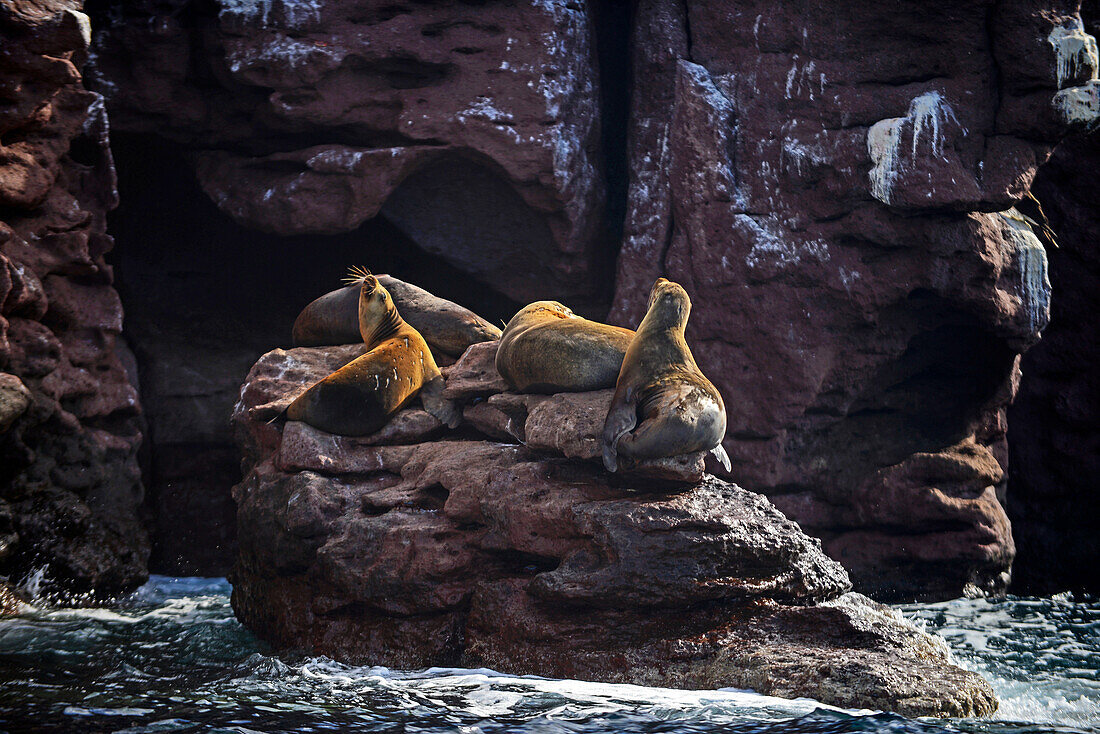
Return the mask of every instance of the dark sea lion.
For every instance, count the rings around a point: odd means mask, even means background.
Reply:
[[[432,349],[439,353],[453,357],[459,357],[471,344],[498,339],[501,334],[500,329],[466,308],[434,295],[423,289],[387,275],[377,275],[377,280],[387,290],[406,322],[419,331]],[[359,285],[363,274],[354,271],[350,284],[318,298],[306,306],[295,320],[292,334],[294,346],[320,346],[352,343],[360,341],[358,322]]]
[[[386,288],[373,276],[367,275],[359,285],[358,308],[359,338],[368,346],[369,351],[313,385],[291,402],[286,411],[286,419],[301,421],[326,432],[351,436],[370,435],[385,426],[394,414],[419,394],[426,410],[452,428],[457,426],[459,415],[456,409],[440,396],[445,382],[425,340],[418,331],[404,321]]]
[[[617,470],[620,457],[633,461],[674,456],[709,450],[730,471],[730,461],[721,443],[725,435],[726,417],[723,400],[715,386],[702,374],[685,340],[684,332],[692,305],[686,291],[675,283],[659,277],[652,289],[647,311],[625,355],[602,435],[604,464],[611,473]]]
[[[614,387],[626,351],[635,334],[631,330],[591,321],[575,315],[570,309],[555,301],[539,301],[524,307],[508,322],[501,338],[495,361],[498,372],[514,391],[529,393],[579,392]]]

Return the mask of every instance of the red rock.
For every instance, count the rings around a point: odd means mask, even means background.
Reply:
[[[107,144],[101,96],[84,90],[78,68],[83,64],[89,43],[87,19],[72,1],[21,2],[0,6],[0,86],[8,91],[0,118],[0,198],[4,221],[0,223],[0,365],[28,390],[30,399],[22,410],[4,412],[5,429],[0,435],[0,463],[5,468],[0,497],[11,532],[2,540],[0,575],[17,581],[33,571],[45,570],[45,587],[55,591],[94,591],[108,595],[132,588],[146,579],[149,541],[139,512],[143,494],[136,456],[142,437],[138,397],[115,353],[123,314],[104,255],[113,242],[105,233],[105,212],[114,206],[114,173]]]
[[[1045,3],[980,4],[932,13],[926,5],[887,8],[870,4],[778,8],[773,4],[672,3],[641,2],[634,25],[634,84],[629,153],[631,188],[611,322],[636,327],[650,283],[660,274],[683,284],[695,302],[687,337],[697,360],[725,397],[728,419],[726,446],[737,482],[766,493],[849,564],[857,588],[884,598],[951,598],[975,587],[991,593],[1004,592],[1013,553],[1009,524],[995,496],[1004,489],[1000,471],[981,485],[913,467],[914,456],[951,453],[964,441],[1004,460],[1001,417],[1015,390],[1017,356],[1035,342],[1048,317],[1049,291],[1042,248],[1024,221],[1007,209],[1019,200],[1050,150],[1075,122],[1061,114],[1066,97],[1090,95],[1091,58],[1059,68],[1052,33],[1078,23],[1072,12],[1047,8]],[[927,515],[950,518],[957,530],[929,530]],[[919,44],[908,35],[930,21],[938,28]],[[905,543],[865,545],[865,538],[904,535]]]
[[[1100,470],[1100,438],[1096,408],[1100,403],[1100,330],[1096,316],[1100,309],[1100,261],[1094,237],[1100,226],[1093,175],[1100,157],[1100,143],[1095,134],[1079,133],[1062,143],[1038,174],[1033,190],[1056,236],[1058,247],[1048,249],[1052,290],[1051,318],[1042,340],[1022,358],[1020,392],[1007,417],[1010,452],[1007,511],[1011,518],[1018,555],[1013,574],[1013,589],[1018,593],[1045,595],[1068,590],[1096,594],[1100,589],[1100,568],[1094,563],[1079,563],[1071,559],[1100,558],[1100,540],[1090,526],[1100,507],[1094,481]],[[1091,0],[1081,5],[1087,32],[1100,33],[1100,4]]]
[[[638,495],[628,476],[613,479],[597,462],[562,455],[573,446],[532,423],[538,410],[553,406],[563,425],[582,426],[608,398],[607,393],[544,396],[495,395],[480,404],[491,410],[494,401],[529,410],[527,436],[547,434],[546,443],[535,448],[460,437],[401,445],[368,445],[375,441],[332,436],[289,422],[281,432],[255,415],[251,401],[294,389],[272,366],[288,364],[281,349],[262,358],[250,374],[264,387],[244,386],[234,417],[248,471],[233,493],[238,504],[239,554],[232,574],[234,611],[243,622],[273,645],[368,664],[414,667],[438,665],[487,666],[513,673],[692,688],[746,687],[787,696],[810,696],[835,705],[884,707],[912,715],[976,715],[993,710],[996,701],[984,680],[950,665],[943,645],[865,597],[850,593],[845,571],[764,498],[711,476],[688,488],[666,484],[660,494]],[[300,348],[296,364],[319,366],[334,355]]]
[[[919,459],[973,443],[1006,467],[1004,413],[1018,381],[1015,363],[1048,320],[1043,255],[1019,218],[1010,213],[1061,136],[1097,106],[1096,61],[1087,53],[1057,56],[1079,28],[1073,6],[1040,1],[925,4],[690,3],[642,0],[633,14],[626,215],[610,321],[635,327],[653,278],[663,274],[684,284],[696,301],[688,336],[695,355],[727,399],[733,478],[772,497],[831,547],[847,549],[858,589],[903,597],[952,597],[970,587],[1002,592],[1013,551],[1003,509],[1004,477],[982,485],[937,474]],[[316,9],[276,3],[264,14],[244,7],[140,2],[102,19],[89,73],[107,97],[115,129],[173,140],[215,204],[246,227],[283,233],[348,231],[375,215],[488,288],[524,301],[547,297],[590,304],[606,296],[600,271],[612,255],[601,242],[604,183],[598,117],[610,123],[609,140],[619,135],[613,103],[601,109],[589,3],[513,7],[417,6],[405,14],[329,2]],[[46,185],[62,174],[58,166],[84,92],[55,95],[48,89],[11,107],[42,134],[13,152],[6,196],[39,198],[62,225],[36,240],[0,231],[0,251],[40,273],[95,275],[103,240],[69,216],[70,186]],[[158,435],[229,448],[224,414],[246,365],[262,350],[235,353],[216,345],[167,357],[148,371],[147,408]],[[499,440],[526,439],[528,402],[500,397],[465,406],[467,425]],[[1080,478],[1097,453],[1080,432],[1067,431],[1033,460]],[[448,374],[456,400],[500,393],[485,359]],[[75,79],[75,63],[28,50],[19,68],[62,87]],[[200,360],[223,378],[208,394],[180,368]],[[934,535],[913,524],[917,517],[961,518],[957,531]],[[1076,415],[1092,393],[1076,382],[1058,409]],[[863,538],[884,538],[900,526],[907,542],[858,550]],[[535,443],[565,446],[541,417]],[[14,360],[26,351],[27,328],[9,326],[23,341],[11,348]],[[92,114],[90,137],[103,138],[104,115]],[[903,585],[882,569],[908,563]],[[39,29],[52,45],[73,33]],[[941,560],[949,547],[961,562],[945,571]],[[30,296],[21,319],[47,303]],[[27,168],[32,153],[45,161],[42,170]],[[173,351],[144,336],[149,351]],[[1018,515],[1039,516],[1040,506],[1029,504]],[[606,64],[603,78],[626,87]]]
[[[216,14],[171,15],[152,5],[136,5],[109,19],[98,35],[92,73],[107,96],[115,129],[163,134],[194,149],[194,169],[206,193],[222,210],[246,226],[282,234],[346,232],[381,213],[427,251],[441,257],[516,300],[534,300],[549,292],[590,301],[597,290],[598,244],[604,198],[599,130],[599,93],[589,11],[584,4],[543,4],[512,6],[416,6],[406,13],[328,3],[262,12],[249,5],[223,5]],[[197,86],[189,70],[197,66],[209,71]],[[479,215],[488,199],[498,214],[489,220]]]
[[[443,397],[458,401],[466,401],[472,398],[483,397],[507,391],[508,387],[497,371],[495,365],[495,358],[499,341],[475,343],[457,360],[455,364],[443,369],[446,385]]]

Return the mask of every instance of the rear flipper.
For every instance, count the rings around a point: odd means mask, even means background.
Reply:
[[[632,403],[614,400],[606,418],[602,435],[602,442],[603,461],[606,469],[610,472],[615,472],[618,467],[618,448],[622,440],[629,437],[629,433],[637,424],[636,406]]]
[[[722,465],[727,473],[731,472],[731,463],[727,453],[721,443],[717,444],[710,452]]]
[[[457,428],[461,421],[462,415],[461,409],[454,401],[444,398],[442,394],[445,384],[443,376],[437,376],[422,386],[420,390],[420,399],[426,411],[435,417],[451,429]]]

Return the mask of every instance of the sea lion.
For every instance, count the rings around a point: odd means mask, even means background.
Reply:
[[[473,343],[498,339],[501,334],[500,329],[466,308],[434,295],[423,289],[387,275],[377,275],[377,280],[387,290],[406,322],[420,332],[430,347],[438,353],[457,358]],[[304,308],[294,322],[292,335],[294,346],[318,346],[354,343],[360,340],[358,318],[359,286],[365,273],[354,270],[349,278],[350,285],[333,291],[314,300]]]
[[[442,398],[443,377],[426,342],[419,332],[403,320],[388,291],[374,276],[366,275],[358,287],[358,321],[361,340],[368,346],[369,351],[316,383],[292,401],[285,411],[286,419],[301,421],[329,433],[353,436],[370,435],[385,426],[394,414],[419,394],[426,410],[452,428],[458,425],[459,414],[453,406]]]
[[[625,355],[602,434],[604,464],[611,473],[617,471],[620,456],[635,461],[709,451],[730,471],[730,461],[721,443],[725,434],[726,418],[723,400],[717,389],[700,371],[686,342],[684,333],[691,306],[688,295],[681,285],[659,277],[652,289],[647,311]]]
[[[635,334],[631,330],[592,321],[576,316],[570,309],[555,301],[539,301],[524,307],[508,322],[502,335],[495,359],[497,370],[509,386],[517,392],[534,393],[578,392],[614,387],[626,351]]]

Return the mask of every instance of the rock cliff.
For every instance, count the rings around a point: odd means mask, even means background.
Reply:
[[[938,598],[1005,590],[1015,549],[1005,508],[1006,410],[1019,384],[1018,362],[1048,320],[1050,297],[1046,253],[1017,205],[1061,136],[1089,124],[1099,110],[1096,47],[1073,2],[1046,0],[824,5],[803,0],[728,3],[639,0],[627,11],[616,3],[393,3],[365,8],[338,0],[96,2],[88,3],[97,27],[88,73],[137,172],[118,259],[122,294],[133,293],[132,321],[151,424],[154,507],[165,516],[231,512],[224,490],[237,476],[225,421],[243,374],[258,355],[286,340],[278,328],[351,262],[377,267],[435,289],[432,273],[462,301],[494,292],[500,310],[483,315],[508,318],[519,300],[558,298],[592,316],[635,327],[652,280],[661,273],[684,284],[696,301],[688,341],[729,405],[728,451],[738,483],[766,494],[847,566],[858,589],[885,599]],[[162,525],[166,555],[184,556],[192,546],[229,548],[226,523],[203,541]],[[1053,473],[1052,452],[1028,442],[1036,432],[1021,428],[1011,440],[1033,476]],[[129,260],[153,237],[164,245],[135,268]],[[218,569],[218,559],[189,565],[157,557],[172,570]],[[1077,349],[1063,368],[1083,374],[1092,364]],[[614,287],[609,276],[617,250],[606,234],[622,227]],[[1042,501],[1022,498],[1018,517],[1034,515]],[[174,215],[170,234],[156,213],[167,201]],[[1097,452],[1073,448],[1089,464]]]
[[[992,2],[919,4],[719,3],[641,0],[634,20],[634,80],[629,147],[630,192],[611,320],[631,326],[642,314],[646,285],[661,274],[683,284],[697,302],[688,332],[694,354],[725,397],[729,416],[726,445],[737,481],[764,493],[848,568],[857,587],[880,598],[929,598],[1005,590],[1015,549],[1003,505],[1007,454],[1005,410],[1017,390],[1019,355],[1037,340],[1048,319],[1050,293],[1044,248],[1014,207],[1064,131],[1095,118],[1097,56],[1073,5]]]
[[[143,493],[136,455],[142,436],[138,397],[125,367],[133,360],[120,340],[122,310],[104,257],[114,243],[105,232],[105,213],[115,205],[114,167],[107,143],[108,125],[102,97],[83,88],[80,71],[91,43],[88,20],[75,1],[16,2],[0,4],[0,548],[0,575],[17,581],[34,574],[42,590],[116,592],[144,581],[150,544],[137,514]]]
[[[1094,594],[1100,591],[1100,570],[1093,564],[1072,562],[1067,559],[1100,557],[1100,540],[1091,525],[1100,512],[1100,498],[1095,479],[1100,471],[1100,320],[1100,256],[1094,235],[1100,228],[1100,199],[1093,177],[1100,162],[1100,135],[1082,131],[1063,142],[1039,173],[1033,188],[1058,242],[1048,249],[1053,294],[1050,323],[1040,343],[1023,357],[1020,394],[1009,413],[1010,464],[1008,510],[1020,552],[1014,572],[1014,588],[1022,593],[1049,594],[1070,589]],[[1082,8],[1086,29],[1093,35],[1100,31],[1100,2],[1086,2]]]
[[[369,663],[405,667],[440,665],[487,666],[514,673],[691,688],[741,687],[781,696],[809,696],[836,705],[892,710],[909,715],[981,716],[997,705],[985,681],[950,664],[943,642],[919,631],[885,608],[853,592],[846,572],[763,497],[701,472],[701,457],[665,462],[660,478],[607,475],[592,450],[610,396],[606,392],[533,396],[502,393],[491,371],[495,343],[484,343],[446,370],[453,396],[470,401],[464,426],[450,433],[420,408],[407,409],[375,436],[352,438],[329,435],[300,423],[270,421],[300,389],[363,352],[362,345],[269,352],[252,368],[233,416],[249,472],[233,492],[238,504],[240,552],[233,574],[233,606],[240,619],[273,644]]]

